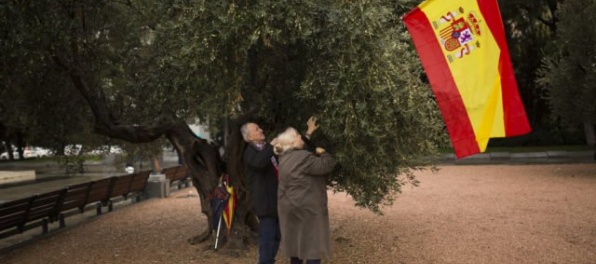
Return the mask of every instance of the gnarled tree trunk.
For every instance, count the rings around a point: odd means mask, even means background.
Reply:
[[[205,140],[196,137],[185,122],[179,122],[166,133],[166,137],[175,147],[187,167],[191,172],[194,186],[199,194],[202,211],[207,217],[207,231],[188,240],[192,244],[200,243],[210,238],[217,227],[213,226],[213,213],[209,201],[209,195],[216,187],[219,182],[219,178],[227,171],[237,197],[237,206],[234,212],[234,219],[230,232],[221,231],[218,249],[239,250],[246,249],[246,245],[255,239],[256,219],[248,207],[250,201],[246,199],[248,195],[241,157],[244,145],[236,140],[232,140],[231,147],[228,148],[228,163],[224,165],[216,146],[211,145]],[[238,138],[233,134],[231,138]]]
[[[584,128],[584,132],[586,139],[587,145],[590,146],[596,146],[596,135],[595,124],[589,121],[585,121],[583,124]]]
[[[207,216],[207,229],[202,233],[188,240],[192,244],[202,242],[212,237],[213,231],[213,214],[209,201],[209,195],[217,185],[219,177],[227,170],[238,197],[233,223],[229,238],[226,232],[221,232],[221,240],[226,243],[223,247],[233,250],[246,249],[247,243],[254,242],[256,226],[256,217],[250,212],[248,196],[241,157],[245,144],[241,140],[239,129],[234,129],[231,142],[234,147],[229,148],[229,161],[226,169],[216,147],[209,144],[206,140],[196,137],[184,120],[170,116],[159,116],[150,123],[140,124],[120,124],[111,113],[102,90],[91,90],[79,74],[71,70],[70,76],[76,88],[84,97],[91,109],[95,117],[95,132],[112,138],[124,140],[133,143],[145,143],[154,141],[164,136],[172,143],[175,148],[192,175],[193,183],[199,194],[202,213]],[[55,58],[58,65],[63,65],[59,59]]]

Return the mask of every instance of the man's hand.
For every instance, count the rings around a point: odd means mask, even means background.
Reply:
[[[307,123],[307,127],[308,127],[306,134],[307,137],[309,137],[318,129],[319,125],[317,125],[317,121],[316,117],[312,116],[308,119]]]

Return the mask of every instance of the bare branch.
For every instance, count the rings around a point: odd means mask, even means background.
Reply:
[[[69,67],[58,56],[53,56],[54,60],[57,65],[67,71],[76,88],[85,99],[90,107],[95,118],[95,129],[96,133],[104,135],[111,138],[119,139],[134,143],[142,143],[151,142],[159,138],[164,135],[169,131],[178,123],[183,123],[185,122],[175,117],[162,115],[147,123],[137,124],[120,124],[116,118],[112,114],[109,109],[105,95],[101,89],[92,90],[83,79],[79,73]]]

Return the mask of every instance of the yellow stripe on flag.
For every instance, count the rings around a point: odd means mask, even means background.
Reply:
[[[427,0],[406,14],[403,19],[409,31],[426,73],[447,127],[456,156],[460,158],[485,151],[490,138],[515,136],[525,134],[531,131],[519,93],[510,59],[497,0]]]
[[[505,137],[501,84],[500,81],[499,64],[500,49],[491,32],[484,21],[476,0],[445,1],[435,0],[430,0],[422,3],[419,7],[434,25],[438,25],[437,32],[453,26],[451,22],[461,19],[469,21],[469,13],[476,18],[480,34],[471,33],[469,42],[452,51],[442,50],[446,58],[450,58],[448,65],[461,96],[474,131],[481,153],[485,150],[490,137]],[[437,38],[441,47],[445,47],[441,39]]]

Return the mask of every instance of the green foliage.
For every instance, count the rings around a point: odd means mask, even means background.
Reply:
[[[85,172],[85,166],[84,164],[86,160],[85,156],[81,154],[58,156],[54,157],[54,161],[59,165],[59,167],[63,169],[66,176],[70,176],[83,175]]]
[[[193,1],[179,0],[157,1],[72,1],[65,3],[47,0],[29,1],[12,1],[2,7],[2,26],[10,42],[3,48],[18,68],[1,78],[11,79],[10,94],[26,84],[12,85],[17,82],[24,82],[43,71],[49,74],[48,87],[62,95],[56,102],[83,102],[80,97],[71,92],[69,72],[76,72],[85,77],[88,86],[104,100],[114,121],[126,124],[143,124],[163,115],[193,120],[197,118],[215,125],[248,112],[259,117],[271,136],[288,126],[302,127],[309,115],[317,115],[322,126],[314,137],[337,158],[340,164],[329,181],[335,190],[345,190],[355,198],[358,205],[378,210],[381,203],[391,200],[405,182],[417,183],[411,176],[413,171],[427,164],[425,158],[436,153],[436,144],[446,142],[443,124],[429,87],[423,81],[423,72],[400,17],[416,4],[411,1],[223,1]],[[73,116],[72,125],[83,126],[82,131],[91,131],[87,110],[73,110],[65,112],[61,116]],[[59,124],[59,119],[48,115],[47,119]],[[40,100],[45,108],[50,100]]]
[[[587,1],[573,0],[568,0],[561,5],[556,44],[559,50],[555,53],[547,55],[543,60],[544,65],[540,72],[538,82],[546,89],[548,102],[552,109],[554,118],[559,118],[564,122],[570,125],[576,125],[586,122],[596,124],[596,87],[596,45],[596,28],[587,26],[595,23],[596,1],[592,0]]]
[[[73,87],[72,83],[55,64],[51,57],[59,55],[65,50],[62,45],[69,34],[63,34],[69,29],[67,24],[59,12],[49,12],[68,8],[64,4],[39,1],[27,3],[20,1],[11,1],[0,6],[2,34],[0,84],[2,86],[0,100],[0,121],[9,127],[24,132],[28,144],[59,149],[70,143],[79,142],[84,138],[88,138],[91,133],[90,125],[92,120],[87,104],[80,95]]]
[[[417,56],[410,45],[409,38],[399,18],[407,8],[389,1],[363,1],[356,3],[344,3],[340,1],[291,1],[280,4],[276,1],[260,1],[256,3],[206,3],[198,8],[194,7],[194,16],[185,18],[189,23],[176,23],[175,32],[185,31],[184,38],[202,39],[202,45],[192,45],[190,54],[198,54],[200,58],[211,60],[197,62],[198,67],[210,75],[196,81],[213,87],[217,91],[227,91],[228,95],[242,96],[241,107],[234,109],[235,101],[228,101],[229,112],[255,109],[256,115],[261,116],[272,131],[279,131],[286,126],[301,126],[310,115],[316,115],[321,123],[324,146],[330,148],[341,164],[337,172],[330,180],[334,187],[347,190],[356,200],[358,205],[377,210],[380,203],[391,199],[394,191],[399,191],[402,183],[395,174],[406,174],[419,167],[421,158],[434,153],[443,126],[430,90],[421,80],[422,73]]]
[[[409,44],[409,37],[399,20],[398,13],[387,5],[369,2],[356,4],[345,4],[335,13],[328,15],[327,25],[317,37],[312,39],[315,49],[308,65],[315,66],[309,68],[298,97],[304,100],[312,100],[323,124],[323,132],[341,164],[337,173],[332,179],[340,188],[344,187],[356,200],[359,205],[376,209],[382,198],[392,198],[392,192],[400,189],[401,181],[395,177],[396,173],[407,174],[410,169],[416,168],[421,157],[434,153],[434,149],[442,123],[432,97],[430,88],[421,81],[422,72],[416,55]]]
[[[491,140],[491,145],[504,145],[515,146],[521,143],[530,144],[556,144],[551,139],[557,139],[561,137],[548,136],[551,132],[558,129],[557,124],[550,121],[550,110],[544,97],[546,92],[536,83],[537,72],[541,65],[541,61],[544,53],[551,53],[554,49],[553,40],[556,34],[556,27],[558,19],[556,11],[560,0],[539,0],[535,1],[513,0],[499,1],[499,2],[507,36],[510,53],[521,97],[525,107],[533,132],[525,137],[511,139],[507,138],[503,139]],[[547,138],[542,137],[546,134]]]

